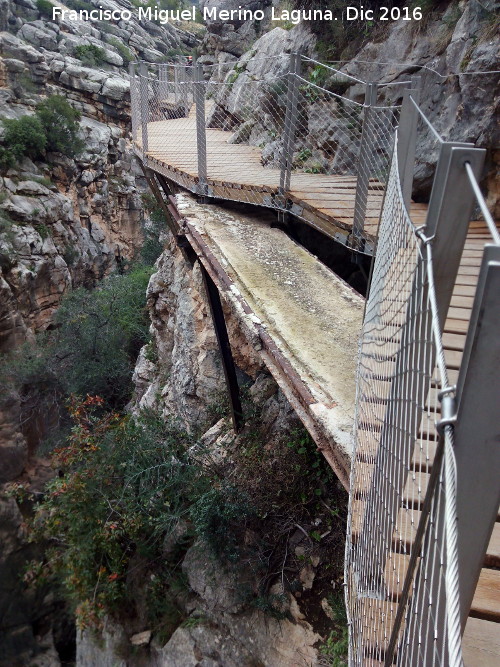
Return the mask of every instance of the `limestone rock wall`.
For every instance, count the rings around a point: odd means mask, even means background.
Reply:
[[[143,213],[141,195],[147,188],[140,165],[133,153],[130,138],[130,87],[127,68],[128,60],[143,59],[158,63],[195,44],[195,37],[168,24],[164,26],[150,22],[140,24],[136,21],[113,23],[60,20],[56,22],[40,13],[34,0],[0,0],[0,119],[11,119],[33,114],[37,104],[50,95],[62,95],[82,114],[79,135],[84,143],[84,151],[74,157],[56,153],[48,153],[45,160],[34,162],[27,157],[0,175],[0,352],[6,352],[51,326],[52,318],[63,296],[71,287],[84,286],[91,288],[105,275],[119,269],[136,255],[141,244]],[[0,416],[1,480],[9,480],[21,473],[27,461],[27,446],[16,425],[18,410],[13,399]],[[91,46],[101,50],[102,62],[81,62],[78,47]],[[93,4],[104,9],[133,8],[127,0],[95,0]],[[0,134],[5,129],[0,121]]]

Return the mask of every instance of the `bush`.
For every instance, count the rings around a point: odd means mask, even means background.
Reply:
[[[53,9],[54,5],[48,0],[36,0],[36,6],[41,15],[52,19],[53,13]]]
[[[37,106],[35,114],[24,116],[18,119],[3,119],[5,130],[4,140],[6,147],[0,147],[0,168],[5,170],[13,166],[25,156],[35,159],[41,159],[46,151],[56,151],[72,156],[83,150],[83,143],[78,137],[80,113],[69,104],[63,96],[53,95]]]
[[[119,39],[115,37],[111,37],[108,39],[108,43],[116,48],[116,49],[122,58],[125,66],[129,66],[127,65],[134,60],[134,55],[130,49]]]
[[[8,147],[4,152],[3,160],[9,162],[8,156],[6,156],[5,151],[10,152],[15,159],[19,160],[26,156],[36,159],[42,157],[47,145],[47,137],[44,128],[40,119],[37,115],[30,116],[26,115],[18,119],[4,119],[3,123],[6,129],[4,137],[4,140]]]
[[[145,571],[139,573],[140,580],[151,581],[161,579],[163,591],[158,591],[153,584],[146,587],[146,602],[152,617],[164,614],[167,604],[158,605],[160,593],[165,597],[174,577],[160,576],[166,572],[172,576],[179,561],[179,553],[174,554],[175,563],[165,563],[161,549],[165,537],[176,527],[197,487],[200,470],[186,458],[188,436],[173,423],[165,423],[147,412],[137,420],[102,411],[104,401],[96,397],[88,397],[83,401],[73,400],[69,406],[74,423],[69,443],[55,452],[54,462],[61,471],[61,475],[48,484],[44,500],[38,507],[34,523],[34,538],[48,540],[51,546],[42,565],[33,563],[26,578],[35,578],[41,570],[61,581],[76,614],[80,627],[97,626],[104,615],[116,613],[125,605],[133,604],[133,593],[128,575],[129,562],[134,558],[134,567],[148,571],[157,570],[156,577],[145,577]],[[185,550],[191,540],[179,537],[179,548]]]
[[[246,522],[254,513],[247,497],[241,491],[229,485],[224,485],[219,488],[214,488],[201,495],[190,509],[190,517],[195,528],[196,532],[217,558],[223,561],[235,562],[239,560],[240,552],[238,536]]]
[[[92,291],[80,288],[70,293],[63,301],[55,318],[57,328],[53,336],[53,344],[57,350],[57,357],[52,364],[61,380],[66,394],[76,394],[84,396],[88,393],[98,393],[110,407],[121,408],[129,398],[132,388],[132,375],[134,363],[139,350],[148,339],[148,320],[145,305],[145,294],[151,271],[142,267],[122,276],[114,276],[106,279],[99,288]]]
[[[144,195],[142,199],[144,208],[149,216],[149,220],[143,224],[143,235],[144,239],[140,250],[142,262],[152,267],[164,249],[164,244],[160,239],[162,231],[166,229],[167,225],[164,212],[152,195]]]
[[[92,44],[87,45],[80,45],[75,48],[74,52],[76,57],[85,65],[89,67],[97,67],[101,65],[105,62],[105,52],[102,48]]]
[[[0,145],[0,170],[5,171],[12,167],[16,164],[16,157],[12,151]]]
[[[64,397],[72,394],[85,395],[98,390],[108,408],[121,409],[129,399],[132,388],[132,375],[136,357],[140,348],[148,339],[148,321],[145,305],[145,295],[150,273],[149,269],[141,267],[125,275],[114,276],[104,280],[100,287],[91,292],[83,288],[76,289],[64,298],[55,318],[55,330],[38,337],[36,345],[22,346],[4,358],[0,373],[0,384],[23,393],[26,404],[44,403],[46,395],[56,396],[58,404],[64,403]]]
[[[59,95],[52,95],[37,106],[36,114],[42,126],[46,136],[46,148],[50,151],[59,152],[72,156],[82,151],[83,147],[83,142],[78,138],[79,122],[81,114],[69,104],[65,98]]]
[[[66,0],[65,4],[70,8],[77,11],[82,10],[91,11],[95,9],[95,8],[91,3],[84,0]]]

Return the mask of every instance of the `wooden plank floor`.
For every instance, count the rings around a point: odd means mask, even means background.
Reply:
[[[280,182],[280,169],[263,167],[261,160],[262,149],[251,145],[228,143],[231,132],[208,128],[206,132],[207,154],[207,184],[211,196],[260,205],[272,206],[272,200],[277,195]],[[293,172],[291,178],[289,198],[292,203],[294,214],[324,233],[345,243],[352,230],[356,187],[356,176],[315,174]],[[198,167],[196,133],[196,120],[192,111],[187,117],[169,120],[157,120],[148,124],[148,150],[145,162],[150,168],[157,169],[161,165],[163,174],[177,180],[177,175],[182,174],[183,184],[194,192],[198,183]],[[384,191],[382,184],[372,178],[369,188],[365,232],[368,239],[368,250],[373,247]],[[140,131],[136,148],[142,149]]]
[[[206,129],[208,186],[210,195],[252,204],[271,206],[279,187],[280,171],[264,167],[261,163],[261,150],[254,146],[227,143],[231,133],[216,129]],[[352,229],[356,184],[356,178],[352,176],[294,173],[291,179],[290,199],[293,205],[292,212],[330,237],[345,242]],[[472,606],[470,619],[464,635],[465,665],[487,667],[500,664],[500,523],[496,523]],[[198,182],[198,171],[195,118],[191,112],[188,117],[172,120],[159,120],[148,124],[148,151],[145,161],[146,165],[195,192]],[[472,222],[470,228],[444,330],[445,353],[452,383],[457,380],[484,244],[491,239],[484,222]],[[392,580],[401,584],[405,563],[404,551],[411,545],[432,462],[433,451],[431,446],[415,467],[417,474],[407,485],[404,495],[407,510],[401,509],[393,539],[394,557],[391,561]],[[365,228],[368,238],[368,250],[374,244],[380,208],[383,200],[383,186],[374,180],[370,185]],[[412,204],[411,218],[416,225],[424,224],[427,208],[424,204]],[[354,515],[354,534],[364,511],[361,503]],[[379,379],[382,415],[386,398],[383,379]],[[369,482],[369,467],[373,465],[373,456],[363,462],[368,472],[364,480]],[[399,593],[397,585],[392,594],[396,600]],[[140,137],[136,144],[141,151]],[[394,578],[394,567],[398,570]],[[394,602],[380,603],[390,605]]]

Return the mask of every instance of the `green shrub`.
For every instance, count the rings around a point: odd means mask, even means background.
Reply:
[[[143,224],[143,243],[141,247],[140,254],[142,261],[148,266],[153,266],[158,258],[164,250],[164,245],[160,238],[161,234],[165,229],[167,225],[163,209],[158,204],[154,196],[147,194],[142,197],[144,209],[149,214],[149,220]]]
[[[122,58],[125,66],[129,66],[127,65],[134,60],[134,55],[130,49],[119,39],[115,37],[111,37],[108,39],[108,43],[115,47],[118,52]]]
[[[347,664],[348,646],[348,639],[347,616],[344,603],[343,596],[340,594],[327,596],[327,601],[333,616],[334,627],[325,641],[319,648],[319,653],[322,655],[329,667],[342,667]]]
[[[175,553],[174,563],[165,563],[161,549],[164,538],[176,527],[197,487],[200,470],[185,457],[190,438],[172,422],[164,422],[147,412],[137,420],[103,412],[103,400],[88,396],[84,401],[74,400],[69,404],[74,426],[69,443],[55,452],[54,461],[62,474],[48,484],[44,501],[39,505],[34,524],[36,538],[48,540],[51,545],[42,568],[47,576],[51,575],[62,582],[81,627],[97,626],[104,615],[117,612],[126,605],[133,604],[131,585],[127,576],[130,560],[144,571],[134,574],[149,582],[145,587],[148,615],[153,623],[168,614],[174,627],[182,621],[174,600],[182,586],[182,578],[178,568],[179,552]],[[33,562],[25,578],[38,578],[41,567]],[[189,535],[180,539],[179,549],[185,551],[190,542]],[[156,570],[154,577],[144,576]]]
[[[78,154],[83,148],[83,142],[78,138],[79,122],[81,114],[69,104],[65,98],[59,95],[52,95],[37,106],[36,114],[41,123],[46,136],[46,147],[48,151],[60,152],[70,156]]]
[[[27,115],[17,119],[6,119],[2,121],[5,127],[4,141],[6,146],[0,146],[0,168],[7,169],[15,165],[15,162],[27,156],[33,159],[41,159],[47,150],[59,152],[72,156],[81,151],[83,147],[83,143],[78,137],[80,113],[69,104],[64,97],[54,94],[38,105],[34,115]]]
[[[7,150],[18,160],[25,156],[28,156],[35,159],[39,158],[43,155],[47,145],[47,137],[42,123],[39,117],[35,115],[30,116],[26,115],[18,119],[4,119],[3,123],[6,129],[4,137],[4,140],[8,147]]]
[[[102,48],[92,44],[87,45],[80,45],[75,48],[74,52],[76,57],[85,65],[89,67],[97,67],[102,65],[105,61],[105,52]]]
[[[13,152],[9,149],[4,147],[5,146],[0,146],[0,170],[5,171],[13,167],[16,163],[16,157]]]
[[[61,377],[65,392],[84,396],[88,393],[98,393],[112,407],[122,407],[129,397],[132,389],[132,374],[134,362],[139,350],[148,339],[148,320],[145,305],[145,294],[151,271],[141,266],[125,275],[108,277],[100,287],[92,291],[80,288],[70,293],[63,301],[56,315],[55,322],[58,327],[52,340],[57,349],[57,375]]]
[[[109,408],[122,408],[129,399],[132,388],[132,372],[139,349],[148,339],[148,321],[145,305],[145,295],[150,273],[149,269],[140,267],[127,274],[110,277],[103,281],[100,287],[91,292],[83,288],[72,291],[63,300],[54,320],[55,330],[37,338],[37,344],[19,348],[4,360],[3,366],[0,370],[0,384],[9,385],[32,396],[32,402],[43,401],[46,393],[56,392],[60,403],[64,402],[64,397],[73,394],[84,395],[98,392]]]
[[[36,0],[36,6],[41,15],[52,19],[54,5],[48,0]]]
[[[91,11],[95,9],[95,8],[91,3],[84,0],[66,0],[65,4],[70,8],[78,11],[81,10]]]
[[[43,224],[45,223],[35,224],[35,228],[38,233],[42,239],[43,240],[45,240],[50,234],[50,229],[47,225]]]
[[[54,185],[50,179],[46,177],[37,177],[33,179],[33,180],[38,183],[50,189],[50,188],[54,187]]]
[[[63,253],[62,251],[62,256],[68,267],[73,267],[76,262],[79,256],[80,256],[78,251],[73,244],[67,244],[64,248]]]
[[[239,559],[240,551],[238,536],[247,521],[253,514],[253,510],[247,496],[231,485],[224,484],[219,488],[214,488],[201,495],[195,503],[190,507],[190,517],[198,535],[217,558],[223,561],[235,562]]]

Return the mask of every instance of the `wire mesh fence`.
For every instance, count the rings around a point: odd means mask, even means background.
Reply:
[[[282,61],[276,71],[288,70],[285,74],[258,74],[246,60],[217,67],[207,81],[200,66],[193,67],[164,65],[131,67],[131,91],[134,142],[144,158],[162,162],[172,174],[172,179],[199,194],[267,206],[303,219],[322,230],[330,220],[343,232],[335,238],[361,252],[372,252],[400,106],[377,106],[377,87],[371,86],[372,96],[363,103],[343,95],[350,85],[366,86],[359,80],[326,66],[323,76],[321,65],[309,59],[302,59],[312,70],[301,77],[301,58],[292,53],[287,66]],[[331,188],[338,190],[340,202],[332,206]]]
[[[446,196],[447,181],[440,178],[449,168],[448,146],[442,151],[426,228],[416,228],[410,219],[402,192],[397,152],[392,163],[379,230],[377,250],[361,338],[358,366],[354,453],[352,471],[346,566],[347,605],[350,621],[350,663],[361,666],[371,660],[388,665],[461,665],[461,632],[457,546],[456,465],[453,444],[454,387],[450,387],[441,334],[448,305],[454,283],[453,270],[445,287],[449,296],[436,295],[434,249],[442,211],[433,204]],[[459,243],[446,259],[457,267],[462,250]],[[466,229],[471,209],[470,196],[463,219]],[[434,212],[437,218],[433,233],[429,233]]]

